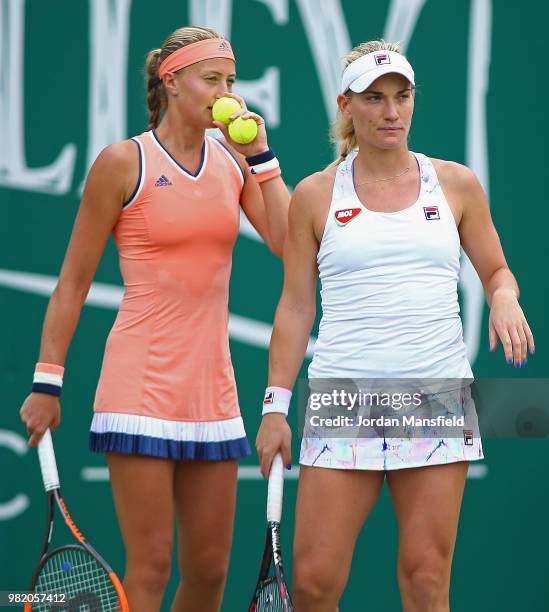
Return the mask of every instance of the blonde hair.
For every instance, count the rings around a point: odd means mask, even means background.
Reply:
[[[330,129],[330,141],[337,146],[339,157],[331,163],[328,167],[336,166],[344,160],[350,152],[354,150],[357,146],[357,141],[352,120],[344,117],[338,109],[335,119]],[[343,59],[343,71],[354,61],[367,54],[378,51],[391,51],[402,54],[399,43],[390,43],[380,39],[362,43],[354,47]]]
[[[175,30],[164,42],[161,48],[151,50],[147,56],[145,64],[145,83],[147,94],[148,122],[147,131],[156,128],[160,122],[161,114],[167,107],[167,97],[163,83],[158,74],[161,63],[171,54],[180,48],[196,42],[213,38],[225,38],[213,30],[203,27],[187,26]]]

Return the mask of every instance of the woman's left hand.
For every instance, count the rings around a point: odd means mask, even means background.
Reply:
[[[526,365],[527,351],[533,354],[535,349],[533,336],[517,298],[515,291],[511,289],[497,289],[492,297],[489,321],[489,335],[490,351],[494,351],[497,346],[498,336],[501,341],[504,349],[506,362],[510,365],[514,364],[515,368],[520,368]]]
[[[229,133],[228,126],[221,122],[217,121],[213,121],[213,125],[221,130],[228,143],[238,152],[247,157],[253,156],[268,150],[267,136],[264,119],[259,115],[248,110],[245,102],[243,98],[235,94],[226,92],[223,97],[231,97],[237,100],[240,104],[242,108],[231,116],[232,121],[240,116],[244,119],[252,119],[256,121],[258,128],[258,133],[255,139],[251,142],[247,144],[240,144],[231,139]]]

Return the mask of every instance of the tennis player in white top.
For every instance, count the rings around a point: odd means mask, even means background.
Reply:
[[[484,192],[472,171],[457,163],[429,158],[408,150],[408,137],[414,108],[415,80],[413,69],[395,44],[374,41],[356,46],[345,59],[334,133],[342,154],[330,167],[303,180],[292,195],[285,255],[285,282],[276,315],[270,350],[269,385],[265,395],[262,423],[256,440],[263,476],[268,474],[273,455],[279,450],[289,465],[291,433],[286,418],[292,390],[301,365],[316,312],[316,286],[319,275],[322,283],[322,320],[308,379],[335,380],[407,379],[470,380],[472,375],[464,344],[457,295],[460,247],[465,250],[481,279],[490,308],[489,329],[490,351],[494,351],[500,338],[508,364],[524,368],[528,351],[534,353],[534,340],[518,300],[519,288],[506,262]],[[448,612],[451,565],[468,462],[484,458],[477,426],[457,436],[428,435],[351,437],[315,432],[303,438],[300,456],[301,469],[296,512],[293,583],[296,612],[335,612],[348,578],[356,538],[378,496],[386,476],[395,507],[399,528],[398,578],[404,612]],[[468,386],[457,385],[437,393],[437,401],[449,415],[475,413]]]

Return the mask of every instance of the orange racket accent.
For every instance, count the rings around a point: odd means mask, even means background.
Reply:
[[[85,538],[78,528],[76,526],[69,514],[67,508],[63,499],[59,497],[59,503],[62,507],[65,518],[65,522],[77,540],[81,542],[85,541]]]
[[[120,580],[114,572],[113,572],[108,575],[114,585],[120,601],[120,612],[128,612],[130,611],[128,602]]]

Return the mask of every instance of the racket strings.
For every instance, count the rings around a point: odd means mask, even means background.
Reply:
[[[285,612],[286,609],[284,605],[280,591],[280,588],[274,575],[264,580],[257,594],[256,612]]]
[[[56,604],[49,602],[37,603],[33,605],[33,611],[68,610],[85,610],[91,612],[115,611],[119,609],[119,599],[115,588],[104,568],[84,549],[79,550],[71,549],[54,553],[47,561],[40,572],[34,591],[42,593],[66,593],[66,599],[64,603]]]

